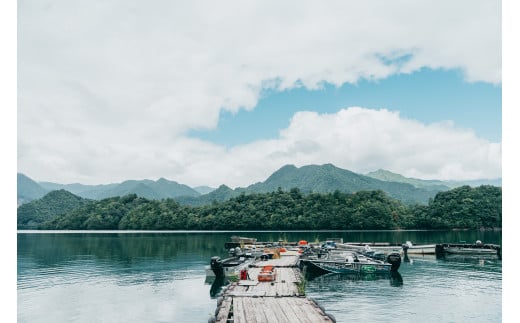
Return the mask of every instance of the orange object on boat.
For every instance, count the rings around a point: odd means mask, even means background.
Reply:
[[[276,271],[271,264],[266,266],[264,266],[261,271],[258,275],[258,281],[261,282],[265,282],[274,281],[276,278]]]
[[[307,245],[308,244],[306,240],[300,240],[298,244],[299,245]]]
[[[288,251],[284,248],[282,247],[278,250],[281,252],[285,252]]]

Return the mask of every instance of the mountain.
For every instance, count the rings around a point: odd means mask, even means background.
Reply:
[[[37,228],[39,224],[71,211],[80,206],[88,202],[89,200],[79,197],[65,190],[58,190],[56,191],[52,191],[41,198],[24,204],[19,206],[17,210],[17,225],[18,229],[26,229]]]
[[[18,205],[32,201],[41,198],[49,191],[31,179],[23,174],[19,173],[17,175],[17,195]]]
[[[102,198],[132,194],[137,194],[138,196],[150,199],[156,199],[175,198],[181,196],[186,196],[195,197],[201,195],[198,192],[186,185],[160,178],[158,181],[146,180],[131,180],[123,182],[112,189],[99,195],[98,198]]]
[[[198,206],[211,204],[213,201],[220,202],[225,201],[237,196],[240,195],[240,189],[234,190],[225,185],[221,185],[220,187],[214,190],[207,194],[202,195],[197,197],[183,196],[174,199],[181,204],[185,205]]]
[[[99,199],[98,196],[101,196],[114,188],[120,184],[110,184],[90,185],[86,185],[77,183],[71,184],[60,184],[49,182],[39,182],[40,185],[49,191],[58,190],[63,189],[81,197],[91,199]]]
[[[246,187],[232,189],[224,185],[216,189],[200,186],[194,189],[188,186],[162,178],[156,181],[150,180],[129,180],[121,183],[100,185],[66,184],[59,184],[47,182],[37,183],[22,174],[18,174],[18,201],[29,201],[41,197],[47,192],[53,190],[65,189],[80,197],[97,200],[109,197],[133,194],[149,199],[159,199],[172,198],[185,205],[197,206],[210,204],[214,201],[221,202],[242,194],[265,193],[275,191],[279,188],[286,191],[297,187],[304,193],[329,193],[337,190],[346,193],[352,193],[364,190],[382,190],[389,196],[408,204],[425,204],[439,192],[464,185],[477,186],[484,184],[500,186],[501,180],[473,181],[467,182],[453,181],[424,180],[409,178],[384,170],[380,170],[363,175],[339,168],[331,164],[323,165],[309,165],[298,168],[293,165],[285,165],[276,171],[263,182],[259,182]]]
[[[331,164],[323,165],[309,165],[298,168],[293,165],[285,165],[276,171],[263,182],[259,182],[244,188],[240,188],[232,189],[224,185],[221,186],[216,190],[198,197],[185,198],[185,197],[175,198],[180,204],[196,206],[211,204],[214,201],[221,202],[242,194],[264,193],[276,191],[279,187],[286,192],[293,188],[297,188],[304,193],[331,193],[337,190],[346,193],[352,193],[360,191],[382,190],[391,197],[402,201],[407,204],[427,204],[430,198],[434,198],[437,192],[450,189],[447,187],[442,187],[425,189],[415,187],[411,184],[385,181],[362,175],[343,169],[336,167]]]
[[[424,180],[404,177],[404,176],[385,170],[379,169],[379,170],[366,174],[366,176],[374,178],[383,181],[396,182],[401,183],[405,183],[410,184],[417,188],[422,188],[427,190],[442,191],[448,190],[453,187],[447,186],[444,182],[437,180]]]
[[[502,180],[503,179],[500,178],[496,179],[480,179],[476,180],[456,181],[445,181],[446,185],[450,186],[450,188],[454,188],[466,185],[473,187],[477,187],[483,185],[488,185],[500,187],[502,186]]]
[[[162,195],[166,198],[172,198],[182,196],[200,196],[201,194],[196,190],[186,185],[182,184],[162,178],[161,178],[154,183],[150,184],[150,187]]]
[[[88,185],[78,183],[68,184],[63,184],[41,181],[43,182],[39,182],[40,185],[49,191],[58,190],[65,190],[70,192],[78,196],[89,199],[100,199],[104,198],[106,194],[112,190],[120,184],[110,184]]]
[[[328,193],[336,190],[346,193],[352,193],[364,190],[381,190],[387,193],[391,197],[402,201],[408,204],[418,203],[425,204],[440,190],[426,190],[421,188],[417,188],[410,184],[394,182],[383,181],[339,168],[331,164],[323,165],[309,165],[298,168],[293,165],[288,165],[284,166],[274,173],[264,182],[253,184],[245,189],[246,193],[251,193],[255,192],[259,193],[268,192],[275,190],[279,187],[283,190],[289,190],[295,187],[299,188],[303,192]]]
[[[385,170],[380,169],[365,175],[377,179],[384,181],[398,182],[403,183],[407,183],[419,188],[430,190],[443,191],[459,187],[466,185],[473,187],[477,187],[483,185],[490,185],[500,187],[501,185],[501,179],[481,180],[457,181],[424,180],[412,178],[408,178],[398,174]]]
[[[160,178],[158,181],[148,180],[128,180],[121,183],[98,185],[68,184],[60,184],[48,182],[41,182],[40,185],[48,190],[56,190],[63,189],[84,198],[100,200],[106,198],[116,196],[121,196],[131,194],[136,194],[141,197],[149,199],[158,199],[173,198],[181,196],[186,196],[195,197],[201,195],[200,193],[186,185]]]

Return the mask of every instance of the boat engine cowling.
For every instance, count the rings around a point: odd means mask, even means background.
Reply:
[[[392,265],[391,270],[393,271],[397,271],[400,266],[401,262],[401,257],[399,253],[397,252],[393,252],[389,254],[388,253],[386,260],[386,261]]]
[[[212,257],[210,262],[210,266],[216,277],[221,277],[225,276],[224,269],[221,258],[217,256],[213,256],[215,257]]]

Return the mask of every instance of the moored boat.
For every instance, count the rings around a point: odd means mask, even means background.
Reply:
[[[407,241],[403,246],[403,251],[407,253],[407,254],[416,255],[434,255],[435,253],[435,244],[426,244],[414,245],[409,241]]]
[[[206,277],[223,277],[238,276],[240,270],[247,268],[252,264],[255,258],[251,257],[230,257],[222,260],[219,256],[215,256],[211,258],[210,265],[205,266]]]
[[[300,261],[303,266],[307,266],[308,270],[325,273],[354,274],[389,274],[392,270],[392,264],[384,261],[369,258],[355,252],[343,252],[339,253],[331,253],[328,257],[320,258],[316,258],[312,257],[308,258],[301,258]]]
[[[436,254],[441,257],[444,254],[467,255],[495,255],[501,258],[501,246],[493,244],[483,244],[479,239],[473,244],[468,244],[464,243],[454,244],[447,243],[441,244],[436,244]]]
[[[411,241],[407,241],[403,244],[394,244],[386,242],[349,242],[341,244],[337,244],[338,248],[346,250],[351,250],[359,252],[364,252],[368,250],[371,250],[388,254],[393,252],[408,253],[406,254],[420,255],[435,254],[435,250],[436,244],[424,244],[414,245]]]
[[[235,236],[231,236],[231,241],[229,242],[225,242],[224,247],[229,250],[229,249],[239,247],[243,248],[246,245],[253,245],[257,244],[257,240],[256,238],[244,237],[237,236],[233,235]]]

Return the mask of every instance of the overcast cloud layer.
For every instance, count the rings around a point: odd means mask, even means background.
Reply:
[[[304,165],[330,163],[356,172],[366,172],[382,168],[418,178],[453,179],[497,178],[501,176],[501,144],[477,138],[471,130],[458,128],[449,122],[430,125],[403,119],[396,113],[365,107],[346,108],[335,114],[297,113],[277,140],[259,141],[229,149],[186,136],[189,129],[210,129],[217,127],[220,110],[254,109],[263,89],[282,90],[298,87],[318,88],[325,82],[337,85],[365,78],[376,80],[398,73],[410,73],[423,68],[460,69],[468,82],[481,81],[496,84],[501,83],[501,10],[499,1],[336,1],[258,1],[254,3],[242,1],[122,1],[18,0],[18,170],[34,179],[66,183],[98,184],[133,179],[165,177],[189,185],[215,185],[245,186],[264,179],[284,164]]]

